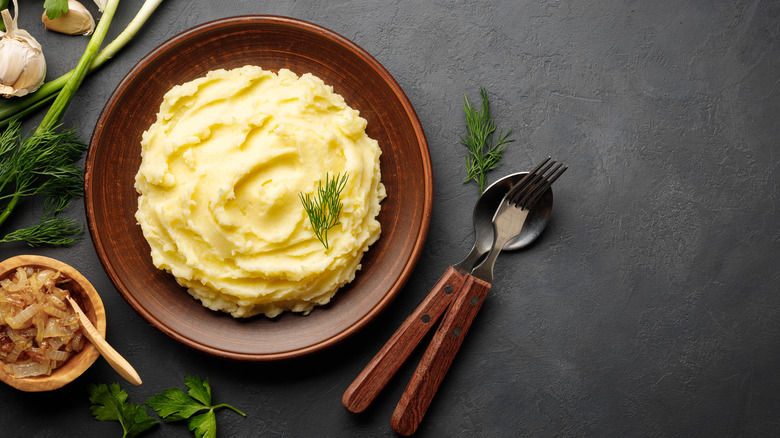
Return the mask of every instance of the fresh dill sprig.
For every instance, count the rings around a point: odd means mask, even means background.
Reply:
[[[476,110],[471,104],[468,98],[464,96],[464,110],[466,118],[467,134],[461,137],[461,143],[469,149],[466,158],[467,177],[463,182],[474,180],[478,185],[480,195],[484,192],[486,185],[486,173],[497,167],[507,144],[515,140],[506,139],[512,131],[512,128],[504,135],[503,130],[499,132],[497,144],[493,145],[493,135],[496,129],[495,125],[490,116],[488,94],[484,88],[480,87],[482,110]]]
[[[75,219],[71,219],[56,217],[44,217],[40,224],[30,227],[16,230],[5,235],[0,241],[0,243],[19,242],[23,242],[32,247],[47,245],[69,246],[78,241],[79,239],[70,237],[81,232],[82,228]]]
[[[24,198],[40,195],[44,200],[43,216],[41,222],[37,225],[12,232],[3,237],[0,242],[22,241],[31,246],[48,245],[69,245],[77,240],[70,237],[82,231],[73,221],[57,218],[58,214],[69,205],[71,199],[79,197],[83,194],[83,171],[77,164],[87,147],[78,137],[74,129],[57,132],[57,127],[38,130],[23,140],[20,135],[20,121],[14,120],[0,136],[0,226],[9,217],[18,203]]]
[[[325,183],[319,180],[317,191],[313,197],[308,194],[299,193],[299,197],[308,216],[313,230],[316,236],[322,243],[327,250],[329,248],[328,237],[328,230],[340,224],[339,218],[343,205],[340,199],[340,195],[346,185],[347,179],[346,172],[343,176],[339,174],[333,180],[329,179],[329,174],[326,174]]]

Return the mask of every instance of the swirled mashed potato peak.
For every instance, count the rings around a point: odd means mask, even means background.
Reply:
[[[134,183],[139,196],[136,218],[151,249],[153,264],[167,271],[206,307],[230,313],[233,317],[247,317],[262,313],[272,318],[285,310],[308,313],[317,305],[327,304],[339,288],[354,279],[364,252],[380,237],[380,224],[376,218],[386,191],[380,180],[380,147],[365,133],[366,123],[332,88],[310,73],[299,76],[284,68],[276,74],[253,65],[236,69],[210,71],[206,76],[174,87],[165,95],[155,122],[142,136],[142,161]],[[298,194],[315,194],[319,180],[345,173],[349,176],[341,197],[343,206],[338,225],[328,231],[329,249],[316,238]]]

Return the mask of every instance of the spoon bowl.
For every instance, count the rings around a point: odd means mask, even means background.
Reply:
[[[493,217],[502,199],[515,183],[519,182],[528,172],[518,172],[501,178],[489,186],[478,200],[473,212],[473,223],[475,234],[475,248],[482,254],[487,253],[491,248],[493,241],[493,230],[492,223]],[[529,212],[520,234],[509,240],[502,249],[504,251],[521,249],[527,246],[539,236],[550,220],[553,204],[553,195],[552,188],[548,188]]]
[[[88,280],[75,269],[68,265],[57,260],[46,257],[33,255],[20,255],[0,262],[0,280],[12,275],[20,267],[47,268],[56,270],[73,281],[69,288],[71,297],[75,300],[101,336],[105,337],[106,329],[106,318],[105,309],[100,297],[95,289]],[[0,361],[0,380],[13,387],[26,392],[39,392],[57,389],[73,381],[90,367],[97,359],[100,354],[91,342],[86,342],[81,351],[71,357],[59,367],[53,370],[49,376],[41,376],[22,378],[17,378],[5,372]]]
[[[478,199],[473,211],[473,226],[475,234],[475,241],[471,251],[464,259],[453,267],[461,272],[468,273],[481,261],[484,255],[488,253],[492,246],[494,236],[492,220],[504,196],[509,192],[513,185],[519,182],[529,172],[518,172],[504,177],[491,184]],[[553,201],[553,194],[551,186],[542,195],[529,212],[522,229],[519,234],[513,237],[503,246],[502,250],[516,250],[526,247],[540,235],[549,222],[552,211]]]

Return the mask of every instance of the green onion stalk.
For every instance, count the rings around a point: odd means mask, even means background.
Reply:
[[[78,240],[71,237],[83,230],[74,220],[59,217],[59,213],[69,204],[71,199],[83,195],[83,172],[77,163],[88,146],[78,139],[74,129],[57,131],[64,113],[87,74],[100,66],[108,60],[132,38],[162,0],[147,0],[137,15],[122,33],[99,54],[98,54],[120,0],[109,0],[105,7],[99,23],[75,69],[55,80],[45,84],[35,93],[0,105],[2,117],[0,126],[5,125],[6,129],[0,135],[0,205],[5,204],[0,213],[0,226],[5,222],[23,197],[41,195],[45,197],[43,216],[39,224],[6,234],[0,242],[22,241],[31,246],[44,245],[69,245]],[[23,140],[19,134],[21,117],[53,99],[52,104],[34,133]]]
[[[106,5],[95,31],[76,67],[67,79],[61,91],[57,96],[35,132],[38,133],[51,129],[58,125],[67,107],[72,100],[77,90],[85,78],[89,68],[97,54],[108,30],[119,2],[119,0],[109,0]]]
[[[35,92],[20,98],[0,101],[0,128],[8,126],[12,119],[23,117],[36,110],[53,100],[79,69],[78,65],[75,69],[51,81],[45,83]],[[86,70],[86,74],[91,73],[99,68],[109,60],[130,41],[131,41],[163,0],[146,0],[137,14],[124,30],[99,53],[91,58],[91,62]],[[105,21],[107,11],[104,11],[99,23]],[[98,30],[97,28],[90,41],[91,45]],[[93,50],[98,50],[101,44],[96,44]],[[99,40],[102,44],[103,37]],[[8,0],[0,0],[1,3]]]
[[[0,11],[7,9],[8,9],[9,4],[10,0],[0,0]],[[0,31],[4,32],[6,31],[4,23],[0,22]]]

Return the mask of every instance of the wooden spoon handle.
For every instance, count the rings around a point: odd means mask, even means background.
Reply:
[[[351,412],[356,413],[363,412],[371,403],[386,385],[415,348],[448,307],[465,281],[464,275],[452,267],[449,267],[422,302],[397,330],[383,347],[357,377],[344,393],[342,400],[344,407]]]
[[[137,386],[142,384],[140,377],[131,365],[112,347],[105,340],[96,329],[80,307],[71,297],[67,297],[71,305],[77,313],[85,335],[105,359],[113,369],[117,371],[121,376],[131,383]]]
[[[391,425],[394,431],[405,436],[410,435],[416,431],[436,392],[451,364],[488,292],[491,288],[491,284],[480,279],[469,275],[466,279],[465,284],[445,316],[400,400],[392,416]]]

